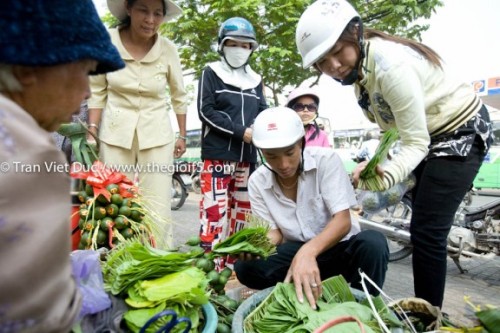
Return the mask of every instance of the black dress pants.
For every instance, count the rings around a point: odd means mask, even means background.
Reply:
[[[317,261],[321,276],[321,280],[340,274],[349,282],[353,288],[361,289],[359,269],[365,273],[381,288],[385,280],[389,254],[386,238],[380,233],[369,229],[359,233],[348,240],[339,243],[317,257]],[[283,281],[295,255],[304,243],[300,242],[287,242],[277,247],[277,253],[266,260],[237,261],[233,267],[240,282],[250,288],[257,289],[264,289]],[[377,290],[367,284],[369,292],[374,295],[379,295]]]

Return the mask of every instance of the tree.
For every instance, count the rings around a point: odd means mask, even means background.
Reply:
[[[305,80],[319,74],[302,68],[301,59],[295,44],[295,29],[301,14],[313,0],[174,0],[183,10],[183,15],[176,20],[163,25],[160,32],[178,45],[180,57],[187,74],[194,74],[196,78],[200,76],[203,69],[207,64],[219,59],[216,49],[218,31],[221,23],[230,17],[239,16],[246,18],[252,23],[256,31],[259,48],[253,55],[251,63],[256,72],[262,75],[264,83],[272,93],[271,99],[267,103],[277,105],[279,96],[287,86],[296,86]],[[415,21],[420,18],[429,18],[436,8],[443,5],[441,0],[352,0],[350,1],[360,14],[366,26],[401,36],[420,40],[421,33],[429,28],[427,24],[416,24]],[[108,13],[102,20],[109,26],[114,24],[118,21]]]
[[[218,60],[219,56],[216,51],[217,35],[221,23],[231,17],[240,16],[249,20],[255,28],[260,46],[252,57],[251,63],[256,72],[262,75],[264,83],[272,92],[270,104],[278,105],[278,97],[286,86],[295,86],[318,73],[302,69],[301,58],[295,45],[295,29],[300,16],[312,1],[308,0],[176,0],[177,4],[183,8],[183,15],[175,21],[162,25],[161,32],[177,44],[183,66],[197,77],[208,63]],[[360,14],[366,26],[402,36],[419,40],[422,32],[428,29],[428,25],[414,24],[418,18],[429,18],[437,6],[442,6],[442,1],[438,0],[354,0],[350,1]]]

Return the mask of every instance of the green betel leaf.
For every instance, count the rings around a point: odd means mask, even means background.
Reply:
[[[492,308],[490,309],[484,310],[476,312],[476,315],[480,321],[488,331],[489,332],[499,332],[500,330],[500,309],[498,308]]]
[[[236,255],[240,253],[249,253],[256,256],[259,256],[264,259],[276,252],[276,246],[271,243],[267,235],[270,229],[269,228],[268,222],[257,217],[247,214],[246,218],[247,224],[245,228],[233,234],[223,241],[215,245],[212,253],[214,256],[219,255]]]
[[[277,332],[311,332],[332,319],[338,317],[354,317],[361,321],[366,332],[381,332],[375,315],[371,308],[356,298],[363,298],[351,289],[345,279],[339,275],[322,281],[323,295],[317,300],[318,310],[313,310],[307,301],[300,303],[297,298],[294,285],[290,283],[278,283],[267,297],[252,311],[244,318],[244,327],[246,333]],[[386,324],[391,328],[402,327],[402,323],[389,311],[380,297],[372,298],[376,309]],[[359,332],[358,323],[344,323],[334,327],[333,332]]]
[[[355,298],[351,291],[347,282],[342,275],[338,275],[327,279],[322,282],[323,295],[322,298],[328,303],[354,302]]]

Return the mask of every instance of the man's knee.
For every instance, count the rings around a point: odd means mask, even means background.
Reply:
[[[372,230],[365,230],[357,234],[358,241],[359,240],[360,240],[368,246],[380,246],[388,244],[384,235],[378,231]]]
[[[357,234],[356,240],[359,250],[368,255],[375,257],[381,256],[384,257],[388,257],[389,251],[387,241],[385,236],[381,233],[377,231],[371,230],[366,230]]]
[[[250,275],[248,271],[249,271],[248,267],[249,265],[246,261],[237,260],[234,264],[234,271],[239,282],[243,284],[243,285],[247,285],[246,277]]]
[[[234,271],[239,282],[248,287],[254,289],[263,289],[262,285],[263,277],[258,271],[254,261],[247,261],[237,260],[234,264]]]

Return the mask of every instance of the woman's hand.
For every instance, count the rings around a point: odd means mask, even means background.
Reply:
[[[174,158],[180,158],[186,151],[186,144],[185,139],[179,138],[178,138],[175,143],[174,150]]]
[[[246,143],[252,143],[252,135],[253,131],[252,128],[246,128],[245,133],[244,131],[243,141]]]
[[[352,177],[352,183],[354,187],[355,188],[359,187],[358,186],[359,181],[361,172],[365,169],[369,161],[366,161],[359,163],[352,172],[351,179]],[[379,165],[376,166],[376,171],[377,175],[383,178],[384,174],[384,169]]]
[[[297,298],[302,303],[304,299],[304,293],[312,308],[316,310],[316,302],[322,293],[321,278],[319,268],[317,264],[316,257],[308,252],[306,247],[304,245],[297,253],[293,259],[284,282],[293,282],[295,287]]]
[[[96,139],[98,136],[98,128],[95,126],[90,127],[90,125],[87,129],[88,132],[91,132],[89,133],[87,133],[86,137],[87,143],[91,145],[95,145],[97,144]]]
[[[281,231],[278,229],[273,229],[268,232],[267,237],[268,237],[270,242],[276,245],[278,245],[282,242],[283,238]],[[250,253],[245,252],[235,256],[230,256],[236,259],[244,261],[257,260],[261,259],[261,257],[259,256],[254,255]]]

